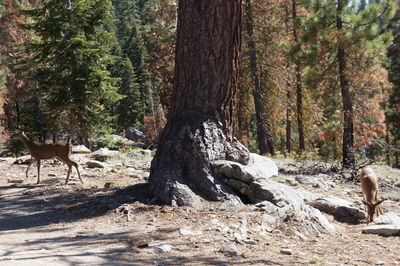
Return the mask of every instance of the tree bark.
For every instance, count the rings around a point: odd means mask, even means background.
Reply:
[[[269,153],[274,155],[274,150],[273,139],[270,127],[270,123],[266,116],[264,95],[267,95],[267,89],[262,89],[260,85],[259,76],[259,69],[257,59],[257,54],[256,45],[254,40],[253,19],[251,0],[245,0],[245,7],[247,38],[248,46],[249,48],[250,66],[251,73],[254,86],[253,95],[254,99],[256,116],[257,124],[257,137],[259,150],[260,154],[264,154]]]
[[[303,116],[303,105],[302,88],[302,84],[301,69],[298,63],[295,64],[296,86],[296,104],[297,118],[297,122],[299,137],[299,147],[300,151],[305,151],[305,139],[304,135]],[[294,21],[297,17],[297,7],[296,0],[292,0],[292,8],[293,30],[293,39],[295,43],[298,43],[298,38],[297,31],[295,26]]]
[[[387,115],[385,111],[385,116],[386,130],[385,141],[387,145],[386,156],[386,162],[388,166],[391,166],[391,155],[390,138],[390,127],[387,119]],[[386,103],[384,103],[383,106],[383,110],[386,110]]]
[[[229,200],[240,201],[238,197],[225,185],[219,179],[212,167],[212,160],[227,159],[247,164],[249,157],[248,150],[233,137],[235,99],[238,80],[238,63],[241,40],[240,35],[241,13],[241,0],[179,0],[174,85],[172,92],[172,102],[167,124],[161,137],[158,149],[152,162],[149,180],[150,193],[161,203],[180,206],[185,205],[197,206],[201,204],[201,197],[208,200],[218,201]]]
[[[337,29],[339,33],[337,56],[338,57],[339,77],[341,92],[343,108],[343,136],[343,168],[355,169],[355,157],[353,145],[354,145],[353,132],[354,125],[353,124],[353,106],[352,99],[349,86],[349,82],[346,73],[346,65],[345,50],[342,42],[340,38],[340,33],[343,29],[341,14],[343,7],[343,1],[339,0],[337,5],[336,24]]]
[[[291,75],[289,70],[291,65],[290,62],[289,58],[287,58],[287,66],[286,64],[288,76],[287,81],[287,98],[286,119],[286,138],[285,143],[287,152],[291,153],[292,145],[291,141],[292,133],[292,114],[293,110],[292,103],[292,88]],[[286,17],[285,21],[286,31],[289,35],[290,30],[289,27],[289,10],[287,6],[285,6],[285,11]]]

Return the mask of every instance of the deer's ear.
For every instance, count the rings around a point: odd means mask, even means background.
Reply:
[[[368,206],[371,206],[371,203],[367,201],[364,200],[362,201],[363,203],[364,204]]]
[[[378,206],[379,205],[384,201],[386,200],[384,199],[382,199],[380,200],[374,204],[374,206]]]

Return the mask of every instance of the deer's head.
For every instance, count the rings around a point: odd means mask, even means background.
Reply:
[[[386,199],[382,199],[378,201],[374,203],[373,203],[363,200],[362,202],[367,206],[368,214],[368,218],[369,222],[372,222],[373,220],[373,218],[376,212],[376,208]]]

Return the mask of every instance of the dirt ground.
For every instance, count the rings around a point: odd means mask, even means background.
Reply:
[[[145,178],[149,168],[149,160],[127,164],[126,163],[104,169],[89,169],[80,164],[81,173],[85,183],[80,183],[75,172],[69,185],[64,185],[67,169],[65,165],[51,161],[45,162],[42,167],[40,184],[36,185],[36,165],[32,165],[28,179],[24,179],[27,165],[21,164],[13,164],[0,158],[0,265],[311,265],[400,265],[400,237],[386,237],[362,234],[360,230],[368,224],[364,223],[350,224],[338,222],[328,215],[328,219],[337,226],[337,232],[330,234],[310,235],[303,224],[292,222],[282,223],[276,231],[268,232],[259,230],[261,212],[254,209],[253,205],[245,205],[240,210],[230,211],[220,211],[218,203],[206,203],[202,209],[153,205],[147,197]],[[348,182],[339,184],[326,193],[352,201],[361,199],[358,184]],[[400,211],[399,202],[387,200],[383,205],[384,211]],[[222,252],[221,247],[231,244],[237,248],[232,252],[228,251]],[[237,238],[244,225],[247,239]],[[390,187],[385,189],[392,193],[399,193]],[[144,174],[140,175],[134,174],[128,168]],[[318,189],[305,186],[305,189],[318,191]]]

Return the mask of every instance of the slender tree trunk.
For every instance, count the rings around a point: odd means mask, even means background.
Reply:
[[[386,156],[386,162],[388,166],[391,166],[391,155],[390,138],[390,127],[388,122],[387,119],[386,112],[385,114],[386,130],[385,141],[387,145]],[[383,110],[386,110],[386,103],[384,103],[383,106]]]
[[[257,52],[253,34],[253,20],[251,0],[245,0],[246,20],[246,26],[248,38],[247,42],[248,42],[250,61],[250,65],[251,73],[254,85],[254,91],[253,91],[255,107],[257,123],[257,137],[260,154],[264,154],[269,153],[274,155],[274,151],[273,140],[270,127],[270,124],[266,116],[265,106],[265,102],[264,97],[267,93],[266,89],[262,89],[260,85],[259,76],[259,72],[257,60]]]
[[[391,157],[390,140],[390,135],[388,127],[386,131],[385,142],[387,143],[388,147],[386,151],[386,162],[388,166],[391,166]]]
[[[291,74],[288,74],[287,83],[287,98],[286,119],[286,142],[285,140],[286,148],[287,152],[291,152],[292,145],[291,141],[292,129],[292,114],[293,110],[292,103],[292,89]],[[289,10],[287,6],[285,8],[286,17],[285,21],[286,31],[288,33],[290,32],[289,25]],[[287,60],[287,73],[291,73],[289,72],[290,66],[290,61],[288,57]]]
[[[290,85],[291,85],[289,81],[288,87],[287,96],[288,105],[286,111],[286,148],[287,152],[291,153],[292,143],[291,145],[292,126],[292,94]]]
[[[355,157],[353,145],[354,144],[353,135],[353,106],[352,99],[349,86],[349,82],[346,73],[346,64],[345,51],[342,42],[340,38],[340,33],[343,29],[341,14],[343,7],[343,1],[339,0],[337,8],[336,23],[337,30],[339,31],[338,48],[338,54],[339,74],[339,78],[341,90],[343,109],[343,118],[344,116],[343,125],[344,123],[343,132],[343,168],[355,169]]]
[[[400,149],[400,146],[399,148],[397,144],[399,143],[396,140],[394,143],[394,146],[396,150],[394,153],[394,162],[395,160],[393,167],[400,168],[400,163],[399,159],[400,155],[399,157],[400,154],[398,150]]]
[[[297,122],[299,137],[299,147],[300,151],[305,151],[305,139],[304,135],[303,116],[303,105],[302,84],[301,69],[299,64],[295,64],[296,86],[296,98],[297,118]],[[297,31],[295,26],[294,21],[297,17],[297,5],[296,0],[292,0],[292,8],[293,30],[293,39],[295,43],[298,43],[298,38]]]
[[[234,119],[234,107],[238,81],[238,63],[241,42],[240,31],[242,6],[240,0],[179,0],[174,87],[172,91],[172,102],[167,124],[164,130],[155,156],[152,162],[149,180],[149,190],[156,200],[166,204],[199,206],[201,202],[200,197],[215,201],[234,200],[241,201],[230,189],[219,180],[212,167],[212,160],[227,159],[247,164],[249,157],[248,150],[233,138]]]

